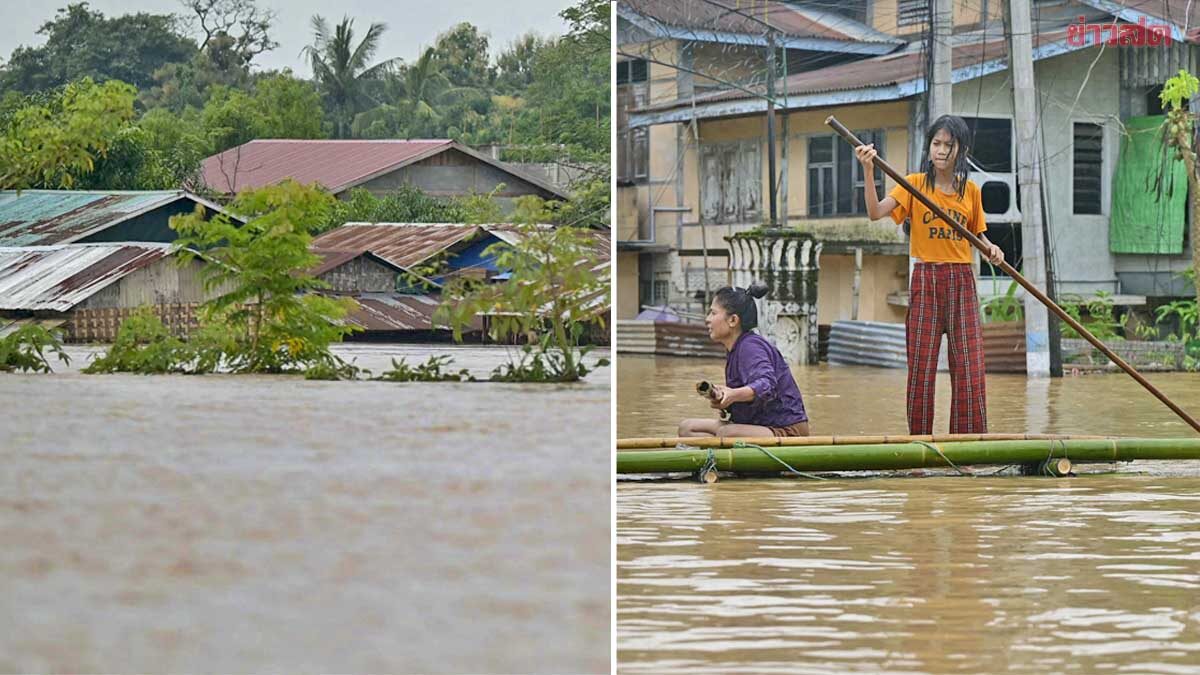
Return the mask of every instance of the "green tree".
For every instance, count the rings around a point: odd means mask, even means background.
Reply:
[[[203,268],[206,289],[224,291],[202,307],[196,369],[205,372],[223,367],[235,372],[285,372],[299,369],[341,367],[346,365],[330,353],[329,346],[354,330],[340,321],[353,306],[353,300],[337,300],[313,293],[326,285],[306,272],[321,260],[309,250],[313,232],[328,219],[336,199],[314,186],[304,186],[289,180],[278,185],[240,193],[229,206],[231,211],[249,217],[247,224],[238,225],[221,213],[207,221],[201,212],[172,217],[171,226],[181,235],[177,243],[185,248],[181,257],[185,262],[200,255],[210,263]]]
[[[38,47],[18,47],[0,73],[0,89],[30,92],[55,88],[83,78],[101,81],[113,79],[126,82],[140,88],[153,84],[153,73],[167,63],[188,61],[198,51],[195,42],[178,31],[173,15],[139,13],[107,18],[101,12],[91,10],[85,1],[59,10],[53,19],[42,25],[37,34],[46,36],[46,43]]]
[[[446,32],[439,35],[433,48],[433,56],[437,63],[437,70],[453,85],[478,89],[490,88],[495,74],[489,63],[489,41],[486,35],[480,34],[478,28],[466,21],[456,25]]]
[[[134,115],[133,106],[137,91],[130,85],[114,80],[98,84],[87,78],[70,84],[56,92],[31,96],[21,106],[9,110],[0,123],[0,189],[49,188],[72,188],[81,177],[92,172],[98,159],[104,157],[120,133],[128,127]]]
[[[295,78],[289,69],[279,73],[275,73],[259,78],[254,85],[253,104],[261,114],[261,125],[257,131],[258,138],[287,138],[310,139],[324,138],[323,120],[324,116],[319,93],[312,83]]]
[[[604,322],[599,309],[607,305],[608,273],[596,270],[596,242],[585,229],[566,227],[550,228],[528,224],[520,229],[521,242],[517,245],[495,244],[485,251],[500,269],[511,270],[511,278],[503,283],[487,283],[460,277],[451,278],[443,290],[443,300],[433,319],[450,325],[456,340],[462,340],[462,330],[472,324],[478,315],[491,315],[491,337],[500,341],[524,337],[528,342],[520,360],[497,369],[492,379],[554,381],[577,381],[589,371],[582,361],[587,352],[578,348],[588,321]],[[535,215],[539,207],[526,205],[524,212]]]
[[[584,0],[559,14],[571,24],[570,32],[553,44],[539,51],[533,65],[533,80],[526,93],[528,104],[518,126],[525,142],[561,145],[579,160],[607,164],[609,151],[609,48],[609,26],[608,3],[603,0]]]
[[[325,19],[317,15],[312,18],[314,42],[304,48],[303,53],[309,60],[316,80],[324,96],[334,122],[335,134],[339,139],[348,137],[355,114],[367,107],[370,100],[367,93],[369,84],[380,79],[392,66],[396,59],[390,59],[370,65],[387,24],[373,22],[355,47],[354,42],[353,20],[345,16],[332,33]]]
[[[1183,105],[1200,91],[1200,80],[1186,71],[1182,70],[1167,81],[1160,96],[1163,107],[1167,109],[1167,119],[1164,123],[1164,133],[1167,147],[1174,149],[1176,158],[1184,161],[1187,171],[1191,203],[1190,207],[1193,276],[1196,298],[1200,301],[1200,175],[1198,171],[1197,151],[1193,143],[1196,114],[1186,109]]]
[[[496,72],[495,89],[497,93],[510,95],[523,93],[532,83],[534,75],[534,64],[541,50],[552,43],[534,33],[528,33],[515,40],[503,51],[498,54],[496,61]]]

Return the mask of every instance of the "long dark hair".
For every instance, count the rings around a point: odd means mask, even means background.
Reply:
[[[926,180],[925,189],[932,193],[935,189],[936,173],[929,152],[933,137],[943,128],[951,136],[956,153],[953,171],[953,187],[961,199],[964,195],[969,169],[967,158],[970,148],[970,129],[962,117],[946,114],[936,119],[926,132],[923,164]]]
[[[757,309],[754,299],[765,297],[769,289],[763,284],[756,283],[747,288],[723,287],[716,292],[714,299],[727,313],[739,316],[742,332],[747,332],[756,328],[758,324]]]

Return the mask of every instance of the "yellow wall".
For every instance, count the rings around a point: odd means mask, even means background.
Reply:
[[[824,120],[831,114],[851,130],[881,128],[886,132],[886,146],[881,153],[891,164],[901,170],[907,166],[909,134],[907,128],[911,110],[908,101],[849,106],[789,113],[789,135],[788,218],[807,217],[807,136],[833,133]],[[764,217],[768,212],[769,166],[766,145],[766,114],[746,117],[705,121],[699,124],[700,142],[722,142],[761,138]],[[694,150],[695,143],[690,141],[688,155],[685,160],[684,183],[685,202],[691,209],[689,221],[698,223],[700,210],[699,179],[699,155]],[[885,177],[885,192],[894,187],[894,182]],[[782,124],[777,124],[777,134],[781,132]]]
[[[639,258],[637,252],[618,252],[616,275],[616,319],[634,319],[639,311],[639,301],[638,273]]]
[[[907,258],[903,256],[864,255],[862,272],[860,277],[859,320],[891,322],[904,322],[905,308],[887,304],[888,293],[905,290],[907,286]],[[839,320],[850,320],[852,315],[854,259],[853,255],[838,255],[822,254],[820,260],[818,303],[818,323],[826,324]]]
[[[616,233],[615,237],[616,241],[637,239],[639,234],[638,220],[637,186],[622,186],[617,188],[616,199]]]
[[[869,21],[876,30],[893,35],[909,35],[920,32],[925,26],[924,22],[901,27],[897,25],[898,5],[897,0],[872,0]],[[955,30],[976,26],[981,23],[983,0],[974,0],[970,2],[962,2],[958,0],[952,0],[953,12],[953,22]],[[1004,8],[1004,0],[991,0],[988,4],[988,15],[991,20],[999,20],[1003,18]]]

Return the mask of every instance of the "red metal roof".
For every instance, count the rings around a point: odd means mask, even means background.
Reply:
[[[202,180],[208,187],[227,194],[274,184],[291,177],[302,184],[317,183],[336,194],[377,174],[406,165],[450,148],[454,143],[448,140],[318,140],[267,139],[251,141],[205,159],[202,165]]]
[[[201,167],[203,183],[211,189],[228,194],[275,184],[290,177],[302,184],[317,183],[336,194],[376,177],[452,149],[498,169],[543,190],[554,198],[565,199],[570,196],[555,185],[450,140],[326,140],[266,139],[251,141],[205,159]]]
[[[343,262],[364,252],[369,252],[395,266],[408,269],[437,254],[473,237],[487,228],[513,228],[509,226],[497,225],[487,226],[458,224],[392,223],[350,223],[322,234],[311,243],[311,250],[329,260],[339,259]]]

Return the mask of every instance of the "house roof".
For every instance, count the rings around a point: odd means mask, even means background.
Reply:
[[[352,296],[359,306],[346,317],[346,321],[367,331],[400,331],[449,330],[446,325],[433,326],[433,315],[441,301],[436,297],[425,295],[411,295],[392,293],[363,293]],[[470,330],[481,330],[482,320],[475,316],[470,325]]]
[[[787,108],[798,109],[874,101],[898,100],[921,93],[925,90],[924,56],[918,43],[895,53],[793,74],[786,79]],[[703,118],[756,113],[766,109],[766,101],[742,90],[722,90],[692,99],[672,101],[646,107],[633,113],[630,120],[631,126],[678,121],[694,116]],[[952,58],[954,83],[968,80],[1007,69],[1008,43],[1003,37],[977,33],[956,35]],[[1053,57],[1067,52],[1093,47],[1091,35],[1085,45],[1069,45],[1065,29],[1035,34],[1033,42],[1035,60]],[[757,86],[748,89],[765,97],[765,88]],[[783,94],[776,94],[777,105],[782,104]]]
[[[0,246],[28,246],[70,243],[119,224],[135,217],[183,199],[198,203],[214,211],[223,212],[220,206],[183,190],[159,191],[83,191],[61,190],[25,190],[21,191],[0,191]]]
[[[0,247],[0,310],[40,310],[67,311],[106,287],[135,271],[147,267],[170,254],[172,245],[149,243],[104,243],[22,247]]]
[[[202,163],[201,172],[203,183],[211,189],[228,194],[275,184],[289,178],[303,184],[317,183],[336,194],[375,178],[452,149],[461,152],[523,180],[561,199],[566,199],[568,195],[555,186],[451,140],[337,140],[259,139],[248,142],[207,158]]]
[[[477,225],[446,223],[348,223],[315,238],[310,248],[328,261],[323,265],[327,271],[367,251],[393,266],[408,269],[483,232],[490,233],[507,242],[514,243],[518,237],[515,226],[503,224]],[[339,261],[329,267],[331,261]]]
[[[1082,4],[1106,12],[1127,22],[1137,24],[1141,18],[1145,18],[1149,27],[1159,22],[1169,24],[1172,28],[1172,39],[1181,41],[1185,40],[1195,42],[1200,38],[1200,4],[1192,0],[1076,0]]]
[[[660,37],[739,44],[765,45],[768,26],[776,31],[778,45],[793,48],[840,52],[886,53],[905,41],[841,15],[811,7],[803,7],[778,0],[622,0],[618,6],[619,15],[650,34]]]

